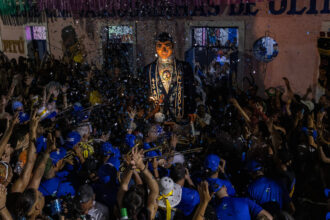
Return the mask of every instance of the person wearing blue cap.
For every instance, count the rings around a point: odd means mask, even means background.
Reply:
[[[73,131],[69,133],[67,137],[65,145],[68,149],[72,149],[80,142],[81,138],[80,134],[77,132]]]
[[[84,163],[85,161],[80,148],[79,148],[78,144],[81,140],[81,137],[79,133],[75,131],[73,131],[69,133],[65,142],[65,147],[68,152],[73,152],[73,153],[75,156],[75,161],[79,163]],[[67,163],[68,167],[67,168],[71,170],[73,170],[73,166],[68,164]]]
[[[134,147],[135,145],[136,136],[132,134],[126,134],[125,139],[125,144],[130,148]]]
[[[12,107],[13,112],[20,112],[18,113],[19,115],[19,119],[20,123],[23,123],[29,120],[30,119],[30,115],[29,114],[24,112],[24,107],[22,103],[23,102],[17,101],[13,101],[12,106]]]
[[[97,172],[98,180],[93,186],[96,196],[97,200],[103,203],[109,207],[112,211],[113,208],[116,204],[117,200],[116,200],[118,188],[117,177],[117,169],[113,166],[109,164],[104,164],[99,168]]]
[[[24,108],[22,102],[18,101],[13,101],[12,104],[12,109],[14,112],[17,111],[23,111]]]
[[[46,180],[41,183],[39,187],[39,191],[45,196],[52,196],[58,198],[60,197],[69,195],[74,196],[75,194],[75,190],[70,182],[66,181],[66,179],[65,177],[61,177],[62,172],[59,173],[54,177],[50,179]],[[65,171],[66,175],[68,175],[67,171],[66,173]]]
[[[106,142],[102,144],[101,149],[101,153],[104,157],[103,160],[105,164],[108,164],[115,167],[118,171],[119,170],[120,164],[120,156],[121,158],[120,150],[117,148],[112,146],[110,143]]]
[[[257,204],[251,200],[247,198],[243,198],[233,197],[229,196],[226,185],[222,180],[218,179],[211,179],[213,180],[208,180],[210,191],[211,192],[215,193],[215,195],[218,200],[216,207],[216,214],[218,219],[235,220],[247,220],[259,218],[264,215],[267,219],[272,220],[272,215],[265,210]]]
[[[179,204],[176,208],[182,212],[184,216],[182,217],[186,219],[191,219],[191,215],[193,214],[195,209],[200,202],[200,198],[198,192],[194,189],[192,188],[194,185],[191,179],[188,170],[183,166],[185,165],[181,164],[177,163],[172,166],[170,172],[170,176],[176,184],[180,185],[182,188],[182,195],[181,200]],[[191,187],[185,187],[185,186],[186,181]]]
[[[248,168],[254,181],[248,186],[248,194],[250,198],[269,211],[273,214],[280,212],[280,210],[284,208],[293,213],[295,209],[293,204],[290,200],[289,194],[287,190],[283,187],[276,181],[268,177],[264,176],[263,168],[259,162],[251,160],[248,164]]]
[[[204,161],[204,168],[207,169],[208,173],[208,174],[207,182],[212,181],[217,179],[221,180],[219,178],[219,173],[225,174],[225,160],[221,160],[220,157],[214,154],[211,154],[207,156]],[[233,186],[230,181],[225,179],[221,179],[226,186],[227,188],[227,190],[230,196],[235,196],[236,192]]]
[[[118,148],[114,147],[108,142],[104,142],[101,147],[100,152],[103,157],[103,164],[99,168],[97,172],[98,182],[94,186],[96,197],[97,199],[105,204],[111,208],[116,204],[117,188],[117,172],[119,171],[120,163],[120,158],[121,154]]]
[[[66,171],[60,171],[66,162],[64,160],[67,152],[64,148],[60,148],[50,154],[50,158],[48,163],[46,167],[46,170],[44,175],[45,179],[40,185],[39,187],[39,191],[45,196],[51,196],[58,197],[65,196],[71,194],[72,196],[75,195],[75,191],[72,185],[68,180],[67,182],[67,177],[70,173]]]

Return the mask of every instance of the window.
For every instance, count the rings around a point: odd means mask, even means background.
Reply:
[[[131,26],[109,26],[108,30],[109,34],[109,38],[111,42],[124,43],[133,43],[133,30]]]
[[[103,27],[101,33],[102,33],[101,37],[102,41],[103,54],[104,64],[106,68],[111,69],[118,67],[120,68],[123,74],[131,73],[134,72],[134,42],[133,27],[129,25],[112,25]]]
[[[195,60],[201,64],[208,65],[213,61],[217,61],[222,65],[230,62],[230,58],[229,54],[238,49],[238,28],[232,27],[234,28],[208,27],[194,27],[192,30],[192,47],[196,48],[195,55]]]
[[[238,47],[239,44],[238,27],[211,27],[200,26],[191,28],[191,48],[188,53],[188,62],[190,62],[195,69],[195,73],[199,75],[202,79],[205,79],[210,84],[224,83],[226,84],[232,80],[232,73],[237,73]]]
[[[27,41],[28,57],[33,58],[37,54],[35,54],[36,52],[41,60],[47,50],[47,36],[46,27],[44,26],[27,26],[25,27],[26,41]]]

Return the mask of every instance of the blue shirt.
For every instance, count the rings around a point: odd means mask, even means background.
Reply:
[[[75,191],[73,187],[70,182],[64,180],[65,177],[60,176],[56,176],[53,178],[49,179],[42,182],[39,187],[39,191],[45,196],[53,196],[55,195],[57,197],[65,196],[70,194],[73,196],[75,195]]]
[[[200,203],[200,199],[199,194],[196,190],[184,187],[182,187],[182,197],[180,202],[176,208],[183,212],[183,213],[185,216],[189,216],[194,210],[196,206]]]
[[[109,163],[113,164],[113,165],[117,170],[118,171],[120,167],[120,162],[121,164],[120,159],[121,155],[120,150],[116,147],[112,147],[112,151],[114,154],[113,156],[108,159],[107,163]]]
[[[229,180],[228,180],[217,178],[221,180],[221,182],[223,182],[227,189],[227,192],[229,196],[235,196],[236,194],[236,192],[233,186]],[[210,180],[214,178],[209,178],[207,179],[209,183],[209,179]]]
[[[251,184],[249,185],[248,189],[248,193],[251,199],[261,205],[265,203],[272,202],[277,202],[280,206],[280,208],[282,208],[284,204],[288,204],[290,199],[289,198],[289,194],[275,181],[269,178],[265,177],[260,177],[260,178],[256,180]]]
[[[256,218],[259,213],[263,210],[259,205],[247,198],[227,197],[223,197],[220,201],[216,207],[216,210],[217,218],[221,220],[248,220]]]

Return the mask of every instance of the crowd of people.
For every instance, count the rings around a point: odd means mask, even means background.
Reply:
[[[9,60],[3,53],[0,58],[0,95],[0,219],[132,219],[136,220],[153,219],[191,219],[195,220],[228,219],[324,219],[330,209],[329,192],[330,135],[329,120],[329,92],[317,100],[310,99],[311,88],[303,97],[292,91],[288,78],[283,78],[286,88],[285,93],[273,87],[263,95],[253,83],[244,90],[220,81],[212,83],[213,75],[221,65],[214,63],[215,70],[202,74],[195,70],[196,96],[196,111],[186,117],[186,123],[167,122],[148,102],[145,91],[146,85],[139,74],[135,75],[123,70],[118,61],[110,68],[99,69],[93,65],[74,63],[66,63],[49,55],[42,60],[35,60],[23,58]]]

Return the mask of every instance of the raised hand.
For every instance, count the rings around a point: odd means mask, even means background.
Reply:
[[[6,106],[8,102],[8,101],[6,97],[7,96],[2,95],[4,96],[1,96],[1,105]]]
[[[140,150],[136,147],[135,146],[132,150],[132,158],[131,162],[132,168],[136,167],[138,169],[143,170],[145,167],[145,165],[143,161],[143,149]]]
[[[92,71],[89,71],[87,74],[87,76],[85,80],[88,82],[90,82],[90,81],[93,76],[94,75]]]
[[[134,109],[129,112],[128,113],[130,119],[133,120],[134,120],[135,117],[137,112],[136,109]]]
[[[30,139],[35,139],[36,137],[36,130],[40,121],[40,117],[38,116],[37,115],[37,110],[34,110],[32,114],[32,116],[30,120]]]
[[[185,180],[189,180],[190,178],[190,174],[188,169],[186,167],[185,170],[186,171],[185,174]]]
[[[55,135],[54,138],[51,133],[48,133],[47,140],[47,147],[46,152],[50,153],[51,152],[56,150],[56,139]]]
[[[198,187],[198,191],[200,196],[200,199],[201,203],[208,204],[212,198],[214,194],[214,192],[210,194],[209,191],[209,187],[207,186],[209,186],[207,181],[203,181]]]
[[[158,162],[157,158],[153,158],[152,163],[153,168],[154,170],[158,168]]]
[[[226,160],[222,159],[220,159],[220,162],[219,169],[221,173],[225,173],[225,170]]]
[[[238,101],[234,98],[229,99],[229,101],[235,106],[239,105]]]
[[[17,111],[14,115],[14,117],[12,119],[11,123],[13,126],[19,123],[20,119],[19,121],[19,115]]]

